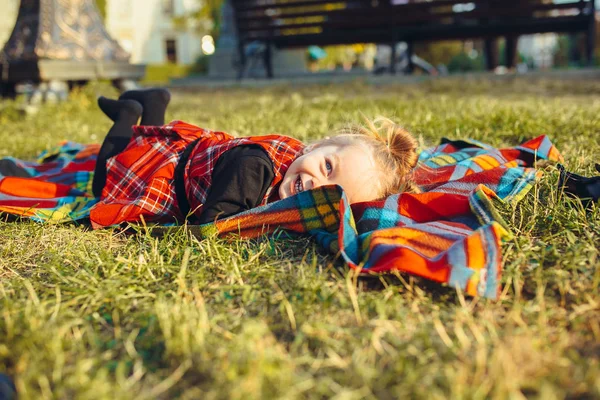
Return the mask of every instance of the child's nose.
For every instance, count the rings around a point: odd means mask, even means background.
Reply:
[[[316,188],[324,185],[325,183],[321,180],[315,177],[312,177],[307,183],[307,184],[309,187],[309,189],[308,190]]]

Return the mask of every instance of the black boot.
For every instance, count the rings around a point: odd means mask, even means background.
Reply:
[[[134,125],[143,113],[142,105],[138,102],[133,100],[115,100],[100,96],[97,100],[99,108],[114,122],[120,119],[134,120],[131,125]]]
[[[564,192],[574,197],[581,199],[583,205],[588,209],[593,203],[597,203],[600,199],[600,176],[590,177],[585,177],[569,172],[561,164],[557,164],[560,171],[559,186]],[[600,173],[600,164],[595,165],[596,170]]]
[[[121,100],[134,100],[138,102],[142,105],[144,111],[142,115],[142,119],[139,125],[146,126],[161,126],[165,124],[165,116],[166,110],[171,98],[170,92],[168,90],[160,88],[153,88],[151,89],[125,91],[119,98]]]

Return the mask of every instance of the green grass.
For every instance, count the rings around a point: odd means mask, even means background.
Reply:
[[[340,399],[391,398],[600,398],[600,208],[586,214],[579,204],[568,200],[555,190],[558,172],[551,164],[535,189],[517,207],[501,206],[500,210],[516,236],[503,246],[503,294],[498,302],[463,297],[460,292],[405,275],[357,279],[334,257],[326,254],[307,238],[239,240],[189,238],[183,228],[160,240],[143,231],[130,237],[111,230],[94,231],[82,226],[0,222],[0,371],[14,377],[22,399],[125,399],[182,398],[186,399],[333,398]],[[600,162],[600,82],[526,82],[522,80],[501,82],[444,80],[407,86],[371,86],[356,84],[258,89],[202,90],[176,93],[168,116],[240,135],[281,133],[307,140],[322,137],[344,123],[378,115],[390,116],[414,132],[424,145],[436,144],[441,137],[470,137],[499,146],[510,146],[540,134],[548,134],[565,156],[568,169],[591,175],[594,161]],[[0,157],[10,155],[28,159],[62,139],[98,143],[110,124],[95,107],[94,96],[116,94],[101,84],[74,94],[68,103],[44,108],[35,116],[22,117],[11,103],[0,103]]]
[[[146,66],[146,72],[142,82],[148,85],[166,85],[171,79],[178,78],[182,78],[188,76],[192,73],[199,72],[200,66],[192,65],[190,66],[178,64],[166,63],[164,64],[151,64]]]

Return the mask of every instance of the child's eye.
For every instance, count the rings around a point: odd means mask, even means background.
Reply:
[[[325,166],[326,164],[327,175],[329,176],[331,174],[332,170],[332,166],[330,162],[328,161],[327,160]]]

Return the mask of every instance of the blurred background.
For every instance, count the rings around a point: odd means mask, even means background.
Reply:
[[[211,59],[215,53],[220,34],[224,0],[95,0],[108,32],[131,56],[130,63],[147,65],[145,83],[165,83],[174,78],[209,74]],[[295,69],[289,73],[318,73],[328,71],[376,71],[389,63],[390,47],[372,44],[358,44],[349,46],[311,47],[299,50],[286,50]],[[561,35],[553,33],[521,36],[518,45],[518,72],[564,68],[577,68],[585,65],[585,38],[581,35]],[[483,44],[480,40],[416,43],[414,51],[436,74],[485,71]],[[12,32],[20,0],[1,0],[0,9],[0,43],[4,43]],[[503,40],[499,39],[499,64],[503,64]],[[595,66],[600,62],[598,45],[600,41],[596,39]],[[600,29],[596,27],[596,37],[600,39]],[[426,67],[421,73],[428,72]],[[599,19],[597,14],[596,25]]]

